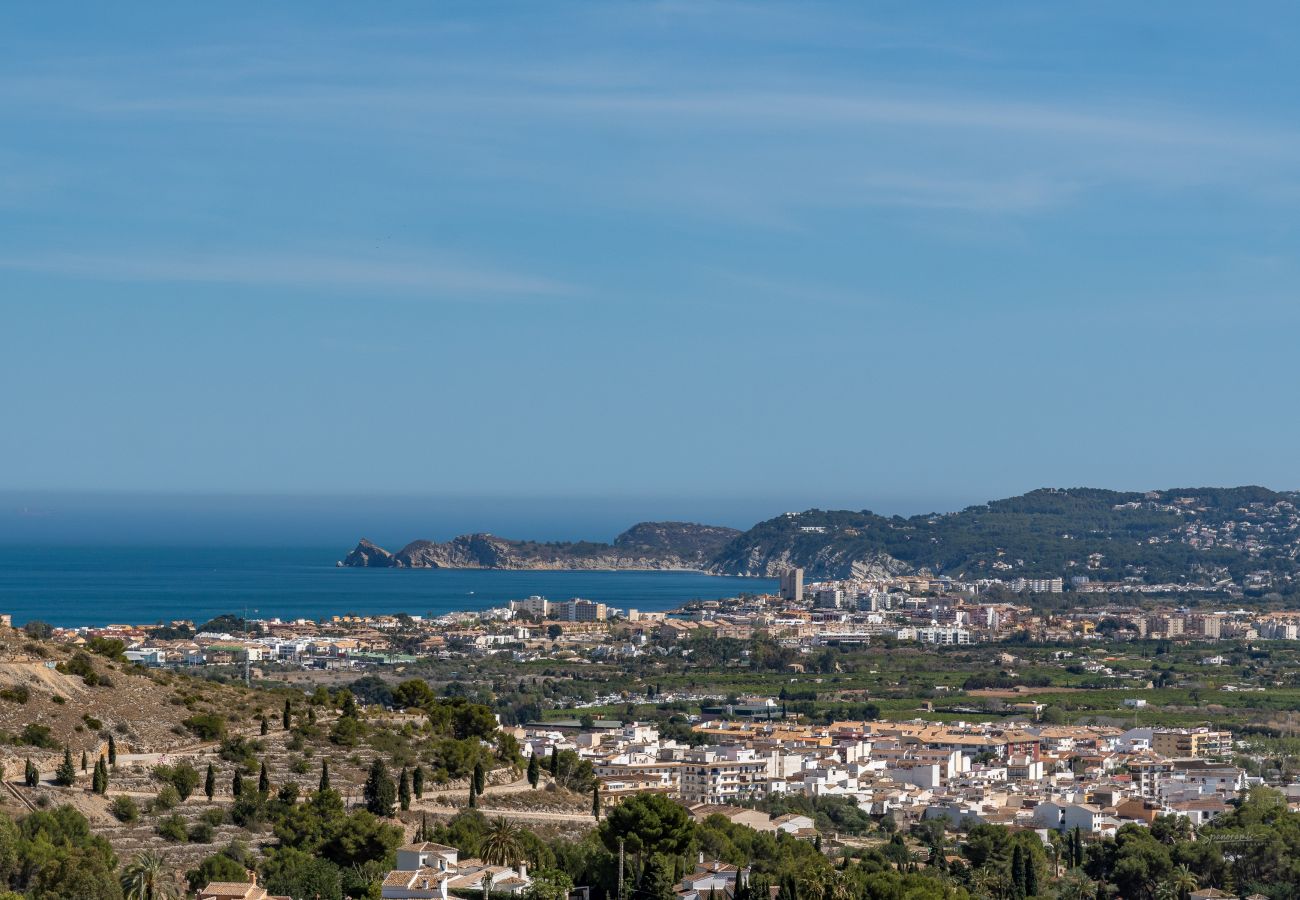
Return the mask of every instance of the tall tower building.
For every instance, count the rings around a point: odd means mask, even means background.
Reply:
[[[780,578],[780,592],[783,599],[787,601],[802,601],[804,592],[803,585],[803,578],[804,572],[802,568],[794,568],[783,573]]]

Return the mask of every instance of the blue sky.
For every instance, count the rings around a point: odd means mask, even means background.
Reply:
[[[0,490],[622,498],[671,513],[673,499],[737,510],[843,506],[909,511],[951,507],[1049,484],[1135,487],[1243,483],[1299,488],[1294,363],[1300,175],[1300,16],[1291,4],[443,3],[314,4],[8,4],[0,14],[0,376],[6,386]]]

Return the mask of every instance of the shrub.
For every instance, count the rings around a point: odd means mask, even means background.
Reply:
[[[214,827],[218,827],[224,824],[226,820],[226,813],[224,807],[213,807],[206,810],[201,814],[200,819],[209,825]]]
[[[132,823],[138,820],[140,813],[139,808],[134,799],[125,795],[121,795],[114,798],[110,806],[110,810],[113,816],[123,823]]]
[[[189,842],[204,844],[212,843],[214,836],[214,827],[205,821],[200,820],[193,825],[189,830],[188,837]]]
[[[188,799],[201,782],[202,777],[189,761],[182,761],[172,766],[159,765],[155,767],[152,773],[154,778],[174,787],[181,801]]]
[[[330,741],[341,746],[357,746],[363,731],[363,726],[356,718],[348,716],[339,718],[330,733]]]
[[[209,713],[195,715],[184,720],[182,724],[201,740],[216,740],[222,738],[225,733],[225,719],[218,715]]]
[[[26,685],[17,685],[11,688],[0,689],[0,699],[20,704],[26,704],[30,697],[30,692]]]
[[[182,801],[175,787],[170,784],[165,784],[159,791],[153,802],[153,809],[156,811],[167,811],[176,807]]]
[[[185,842],[187,837],[186,824],[185,819],[179,815],[174,814],[159,821],[156,827],[157,833],[162,837],[173,842]]]
[[[86,713],[83,717],[83,721],[87,727],[94,731],[99,731],[102,729],[103,725],[102,721]]]
[[[77,651],[70,660],[58,664],[57,669],[61,673],[80,676],[85,684],[92,686],[99,684],[100,680],[89,655],[83,651]]]
[[[19,743],[44,749],[58,749],[59,744],[51,737],[50,727],[34,723],[27,723],[24,727],[18,738]]]

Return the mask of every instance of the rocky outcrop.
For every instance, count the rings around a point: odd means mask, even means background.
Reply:
[[[870,552],[826,546],[817,547],[809,552],[800,552],[788,547],[772,549],[757,545],[746,547],[733,545],[723,557],[714,560],[709,570],[716,574],[754,576],[775,578],[794,568],[803,568],[808,577],[821,579],[880,578],[912,573],[912,566],[882,552]]]
[[[348,567],[391,567],[395,565],[394,559],[392,554],[363,537],[357,545],[342,561],[342,565]]]

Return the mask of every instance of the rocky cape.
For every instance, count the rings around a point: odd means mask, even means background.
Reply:
[[[745,530],[678,522],[641,522],[609,543],[588,542],[544,543],[503,539],[489,534],[465,535],[446,542],[415,541],[393,554],[364,539],[340,564],[361,567],[601,570],[689,570],[712,574],[774,577],[793,567],[802,567],[810,579],[865,578],[912,574],[943,574],[965,579],[1084,576],[1094,581],[1219,586],[1231,584],[1257,591],[1300,595],[1300,493],[1249,486],[1126,492],[1087,488],[1047,488],[949,513],[887,518],[868,511],[809,510],[775,517]]]
[[[600,542],[540,542],[512,540],[485,533],[463,535],[446,542],[415,540],[393,554],[364,538],[340,563],[346,567],[535,570],[666,570],[712,572],[712,558],[741,532],[734,528],[674,522],[639,523],[618,536],[612,544]]]

